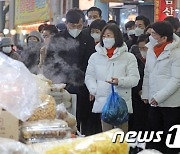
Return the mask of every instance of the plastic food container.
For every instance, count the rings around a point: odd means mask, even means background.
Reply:
[[[23,140],[23,141],[27,141],[35,143],[40,142],[47,139],[55,138],[59,139],[70,138],[71,136],[71,130],[68,126],[68,125],[65,121],[61,120],[39,120],[41,121],[32,122],[28,122],[24,123],[22,127],[21,128],[21,136]]]

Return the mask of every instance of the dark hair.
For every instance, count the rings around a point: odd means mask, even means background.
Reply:
[[[83,21],[82,13],[84,12],[80,13],[81,10],[76,11],[78,10],[76,9],[71,9],[67,12],[66,17],[66,21],[69,23],[74,23],[72,24],[77,23],[79,23],[79,20],[82,19]]]
[[[180,27],[180,23],[178,18],[171,16],[169,16],[165,18],[164,21],[166,21],[170,23],[175,31]]]
[[[112,24],[113,23],[119,26],[119,24],[114,20],[110,20],[106,23],[108,24]]]
[[[44,28],[49,24],[41,24],[38,28],[39,33],[40,32],[44,30]]]
[[[144,24],[146,28],[150,23],[150,20],[146,17],[142,15],[140,15],[136,17],[135,21],[140,20],[141,20],[145,23]]]
[[[123,36],[121,31],[117,25],[115,24],[107,24],[102,31],[100,39],[100,42],[101,46],[104,46],[103,41],[103,37],[104,33],[107,29],[113,32],[115,40],[115,43],[113,47],[121,47],[123,44]]]
[[[61,31],[65,30],[66,28],[66,24],[64,23],[60,23],[55,26]]]
[[[147,30],[150,28],[152,28],[152,24],[149,24],[144,30],[144,34],[146,34]]]
[[[80,14],[81,14],[83,21],[84,23],[86,21],[85,16],[82,10],[78,8],[72,8],[75,10]]]
[[[149,36],[145,34],[143,34],[139,36],[137,40],[137,44],[140,44],[138,43],[143,42],[148,43],[149,41]]]
[[[45,30],[50,32],[50,34],[57,34],[58,32],[58,30],[56,26],[54,25],[46,25],[48,26],[44,27],[44,32]]]
[[[92,28],[93,29],[99,29],[101,32],[102,30],[106,25],[106,21],[104,20],[98,19],[94,21],[93,21],[90,26],[90,32]]]
[[[167,36],[167,41],[172,41],[173,39],[173,28],[172,27],[168,22],[160,21],[161,22],[157,22],[153,24],[152,25],[152,29],[158,34],[162,37],[165,36]]]
[[[92,11],[97,11],[99,15],[100,18],[102,14],[102,13],[101,9],[100,9],[96,7],[92,7],[88,9],[87,12],[87,16],[89,12]]]
[[[129,21],[125,24],[125,28],[127,31],[127,28],[131,28],[131,27],[135,26],[135,22],[133,21]]]

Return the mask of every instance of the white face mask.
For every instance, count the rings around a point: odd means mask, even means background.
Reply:
[[[140,50],[141,56],[144,58],[146,58],[147,52],[148,51]]]
[[[114,46],[115,42],[115,38],[104,38],[103,41],[104,47],[108,49],[110,49]]]
[[[90,35],[94,38],[95,42],[99,42],[100,40],[100,34],[98,33],[93,33]]]
[[[142,29],[138,27],[136,27],[135,30],[135,36],[139,36],[144,33],[144,29]]]
[[[75,38],[80,34],[82,30],[76,29],[70,29],[68,30],[70,35]]]
[[[129,30],[127,34],[128,36],[133,35],[135,34],[135,30]]]
[[[12,50],[12,48],[10,47],[2,47],[2,51],[5,53],[10,53]]]
[[[157,40],[155,40],[150,34],[149,39],[149,41],[153,47],[158,44]]]
[[[88,24],[90,27],[91,23],[95,20],[93,19],[88,19]]]

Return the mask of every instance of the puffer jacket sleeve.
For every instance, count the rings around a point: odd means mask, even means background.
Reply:
[[[179,72],[180,68],[180,56],[176,56],[176,57],[173,61],[171,67],[171,78],[164,88],[157,92],[153,97],[157,102],[158,104],[162,103],[178,90],[180,87],[180,70]]]
[[[97,84],[95,72],[95,68],[94,57],[95,59],[94,54],[89,58],[88,63],[88,65],[86,70],[85,79],[85,83],[88,89],[90,94],[94,95],[96,94]]]
[[[126,69],[127,71],[127,75],[126,77],[122,77],[118,78],[118,85],[119,87],[130,88],[137,86],[137,85],[139,81],[140,77],[138,69],[137,61],[134,55],[130,53],[128,53],[128,57],[129,61]]]
[[[144,75],[142,89],[142,94],[141,98],[144,99],[148,99],[149,97],[149,78],[148,63],[148,59],[146,59],[146,62],[144,71]]]

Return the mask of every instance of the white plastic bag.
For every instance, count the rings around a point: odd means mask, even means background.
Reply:
[[[37,153],[31,148],[19,142],[9,139],[4,138],[0,138],[0,154],[39,154]]]
[[[39,105],[38,91],[35,80],[34,79],[32,75],[22,62],[20,62],[12,59],[2,53],[0,53],[0,106],[12,114],[17,118],[23,121],[27,120],[32,114],[34,111]]]
[[[34,73],[33,76],[36,82],[39,94],[40,97],[46,95],[48,95],[50,91],[52,83],[52,81],[46,78],[41,74],[35,75]]]
[[[77,126],[76,117],[67,111],[65,106],[62,102],[61,104],[57,105],[56,110],[56,118],[59,119],[66,121],[68,124],[68,126],[74,129],[74,127],[76,127]]]

